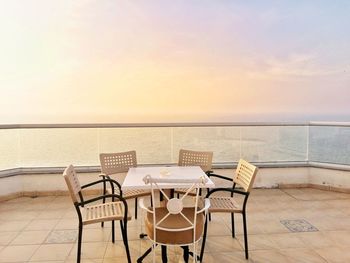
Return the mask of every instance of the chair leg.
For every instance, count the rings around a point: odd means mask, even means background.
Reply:
[[[190,247],[186,246],[181,247],[183,248],[183,258],[185,263],[188,263],[189,257],[189,248]]]
[[[110,221],[112,222],[112,242],[115,243],[115,224],[114,220]]]
[[[244,234],[245,250],[245,258],[248,259],[248,242],[247,231],[246,218],[246,214],[244,213],[242,214],[243,218],[243,222]]]
[[[200,262],[202,263],[203,261],[204,252],[206,239],[207,235],[207,229],[208,219],[206,218],[204,227],[204,231],[202,240],[202,244],[200,254]]]
[[[210,222],[211,220],[211,213],[208,213],[209,219]]]
[[[118,221],[120,222],[120,230],[121,228],[122,238],[124,234],[123,230],[124,232],[123,221],[122,220]],[[124,239],[123,237],[123,242],[125,246],[125,244]]]
[[[78,240],[77,258],[77,263],[80,263],[81,259],[81,253],[82,239],[82,235],[83,227],[82,223],[79,223],[79,227]]]
[[[121,220],[120,223],[121,229],[123,241],[125,248],[127,256],[128,263],[131,263],[131,259],[130,254],[128,243],[127,230],[127,221],[125,220],[123,224]]]
[[[136,196],[135,201],[135,219],[137,219],[138,205],[138,199]]]
[[[235,238],[235,226],[234,217],[234,213],[231,213],[231,221],[232,233],[232,237]]]
[[[162,259],[162,263],[166,263],[168,262],[167,257],[167,247],[164,245],[162,245],[161,248]]]
[[[104,180],[103,185],[103,195],[106,195],[106,183]],[[107,198],[103,197],[102,201],[103,199],[103,205],[105,203],[105,199]],[[101,227],[104,227],[104,222],[101,222]]]

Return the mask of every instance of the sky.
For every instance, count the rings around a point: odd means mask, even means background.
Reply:
[[[0,124],[17,123],[99,123],[162,122],[309,121],[350,121],[350,1],[316,1],[308,0],[284,1],[172,0],[109,1],[75,0],[0,0]]]

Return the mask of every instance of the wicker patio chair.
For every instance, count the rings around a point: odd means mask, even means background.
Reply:
[[[213,152],[207,151],[196,151],[180,149],[179,154],[178,166],[200,166],[203,171],[209,176],[213,172],[211,171],[212,165]],[[183,194],[187,192],[187,189],[175,189],[175,193],[179,194]],[[194,193],[189,193],[189,195],[194,195]],[[201,190],[200,193],[201,195]]]
[[[244,239],[245,247],[245,256],[248,260],[248,241],[247,232],[246,211],[246,207],[249,195],[254,183],[258,168],[250,163],[240,158],[233,180],[233,184],[232,188],[217,188],[210,190],[206,197],[210,199],[211,206],[209,209],[209,213],[230,213],[231,217],[232,237],[236,237],[235,236],[234,213],[238,213],[242,214],[243,220]],[[234,197],[234,194],[239,194],[245,196],[242,203],[237,202]],[[226,179],[232,181],[232,179],[220,175],[212,174],[211,173],[211,177],[215,176],[222,179]],[[230,193],[230,196],[220,196],[216,194],[226,192]],[[207,230],[207,221],[205,227],[205,233]],[[202,250],[203,252],[205,243],[203,243]],[[240,186],[240,189],[236,189],[236,186]],[[201,260],[203,256],[201,253]],[[215,193],[215,195],[211,195]]]
[[[128,152],[110,153],[101,153],[100,156],[101,172],[100,176],[104,178],[110,177],[120,173],[124,173],[128,172],[129,168],[137,166],[136,151],[126,151]],[[132,190],[124,191],[122,192],[120,188],[119,190],[124,199],[135,199],[135,219],[137,219],[138,197],[150,195],[152,193],[148,190]],[[104,184],[104,193],[113,193],[113,187],[107,188],[107,184]]]
[[[81,259],[81,251],[83,227],[85,225],[108,221],[112,221],[112,242],[115,243],[115,230],[114,221],[120,221],[121,233],[127,256],[128,263],[131,263],[131,261],[128,243],[127,230],[127,221],[131,219],[131,217],[128,213],[128,208],[126,200],[119,195],[104,195],[85,200],[81,190],[100,183],[110,182],[109,183],[118,185],[118,183],[111,179],[107,178],[100,180],[81,186],[73,166],[71,165],[64,170],[63,175],[76,210],[78,215],[79,223],[78,243],[77,254],[77,263],[80,263]],[[101,204],[87,205],[89,204],[105,198],[111,198],[113,201]]]

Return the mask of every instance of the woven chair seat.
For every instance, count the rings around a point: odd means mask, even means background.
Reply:
[[[83,225],[113,220],[123,220],[124,216],[124,207],[122,202],[116,201],[118,202],[113,202],[95,205],[87,206],[83,208],[82,207],[82,211]],[[128,212],[128,220],[131,220],[131,216]]]
[[[210,203],[211,205],[209,209],[209,213],[212,212],[227,212],[242,213],[242,209],[240,205],[231,197],[210,197]]]

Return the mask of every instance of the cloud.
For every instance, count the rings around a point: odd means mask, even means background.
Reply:
[[[339,74],[344,72],[344,68],[340,63],[335,66],[331,65],[325,65],[325,61],[319,56],[315,54],[307,53],[292,53],[285,57],[278,58],[274,56],[267,56],[264,58],[259,58],[260,62],[256,63],[257,66],[248,72],[249,77],[253,78],[274,79],[286,78],[305,77],[315,77],[330,76]]]

